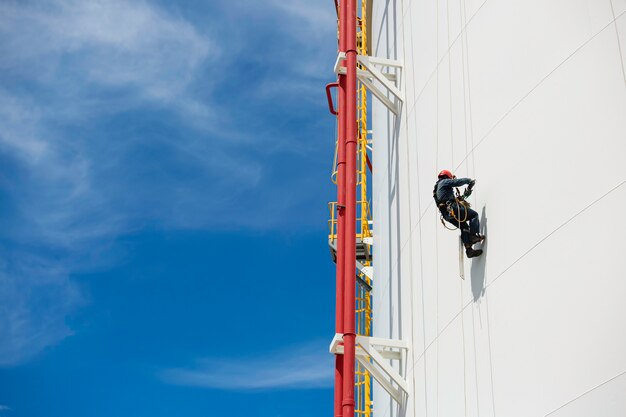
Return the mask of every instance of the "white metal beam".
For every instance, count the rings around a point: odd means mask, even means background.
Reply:
[[[375,86],[371,81],[366,78],[358,78],[376,97],[378,99],[390,110],[396,115],[400,112],[397,107],[395,103],[388,99],[386,95]]]
[[[397,115],[399,112],[399,110],[395,103],[394,103],[382,92],[366,77],[359,77],[359,79],[372,93],[375,96],[391,111]]]
[[[373,267],[363,265],[360,261],[355,260],[355,266],[358,271],[366,275],[368,278],[373,279]],[[329,239],[329,246],[334,255],[336,252],[336,241],[332,239]],[[367,238],[367,237],[362,239],[362,242],[366,244],[372,246],[373,240],[371,237]],[[363,282],[364,286],[366,286],[369,292],[371,290],[371,285],[364,281]],[[359,239],[357,239],[357,243],[359,243]]]
[[[371,56],[357,55],[357,61],[361,59],[366,58],[372,64],[398,68],[402,68],[404,66],[400,61],[383,58],[375,57]],[[338,52],[338,54],[334,66],[334,73],[339,74],[341,70],[341,64],[346,58],[346,52]]]
[[[336,333],[331,341],[329,348],[330,353],[337,354],[341,354],[337,351],[339,344],[343,342],[343,334],[339,333]],[[340,353],[343,354],[343,352]]]
[[[405,343],[401,341],[395,341],[386,339],[372,338],[368,338],[377,341],[385,341],[385,343],[370,343],[379,353],[384,359],[400,360],[402,356],[400,351],[387,350],[384,348],[396,348],[394,347],[404,348]],[[343,334],[337,333],[333,338],[329,347],[329,352],[333,354],[344,354],[344,348],[342,344],[343,340]],[[357,336],[356,343],[357,350],[356,351],[357,356],[362,356],[369,357],[370,355],[360,346],[359,341],[364,344],[363,340],[367,336]]]
[[[360,79],[360,77],[364,77],[370,80],[374,80],[374,77],[369,71],[361,69],[357,69],[357,75]],[[386,73],[382,73],[382,75],[390,81],[395,82],[397,78],[398,77],[394,74]],[[347,71],[345,67],[339,67],[337,74],[346,75]]]
[[[408,349],[408,344],[403,340],[380,338],[376,337],[364,336],[358,335],[356,342],[361,344],[378,346],[391,348]]]
[[[408,394],[408,387],[405,379],[394,369],[389,365],[376,349],[370,349],[370,346],[359,343],[359,346],[366,352],[367,352],[375,364],[385,373],[390,377],[392,381],[406,393]],[[380,380],[377,382],[381,382],[381,386],[383,384]]]
[[[396,74],[384,73],[374,66],[377,65],[402,69],[403,65],[400,61],[383,58],[372,57],[361,55],[357,55],[357,62],[365,69],[357,68],[357,77],[372,93],[376,97],[391,111],[398,116],[400,108],[399,105],[395,103],[382,91],[372,82],[376,80],[382,84],[384,88],[390,92],[398,100],[404,102],[404,96],[401,90],[395,84],[397,78]],[[346,74],[347,70],[342,66],[342,62],[346,59],[346,52],[339,52],[334,65],[334,72],[337,74]]]
[[[392,385],[392,383],[388,381],[384,374],[366,358],[357,357],[358,362],[365,368],[369,371],[369,372],[380,385],[400,404],[402,403],[402,396],[400,390]]]
[[[404,97],[401,91],[385,77],[381,71],[375,67],[369,57],[365,56],[358,56],[357,61],[363,66],[382,84],[395,96],[400,100],[404,102]]]
[[[386,360],[399,360],[403,357],[401,351],[387,349],[399,349],[404,350],[408,349],[407,343],[401,340],[388,339],[358,335],[355,340],[356,344],[355,349],[356,359],[369,371],[372,376],[398,403],[402,403],[403,395],[408,395],[408,386],[406,380]],[[330,346],[330,352],[334,354],[344,354],[344,347],[341,343],[343,339],[343,334],[335,334]]]
[[[393,360],[400,360],[402,356],[400,352],[396,351],[384,350],[378,350],[378,352],[384,359]],[[362,357],[369,358],[370,354],[364,350],[361,346],[356,346],[355,353],[357,357]],[[344,354],[344,346],[341,344],[335,347],[335,349],[329,352],[333,354],[337,354],[341,355]]]
[[[358,261],[356,261],[356,265],[357,269],[358,270],[367,276],[368,278],[373,279],[373,267],[371,266],[365,266],[361,263]]]
[[[336,59],[334,66],[334,72],[338,75],[341,67],[341,63],[346,59],[346,55],[345,52],[339,52]]]
[[[372,56],[364,56],[367,57],[372,64],[401,68],[403,67],[403,63],[399,61],[390,59]],[[363,55],[358,55],[358,57],[363,57]]]

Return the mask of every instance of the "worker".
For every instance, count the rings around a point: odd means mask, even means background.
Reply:
[[[475,183],[475,179],[465,178],[461,178],[457,179],[449,170],[443,170],[438,174],[438,178],[433,191],[433,196],[443,219],[461,230],[461,238],[466,250],[466,255],[470,258],[476,257],[482,254],[482,249],[473,249],[473,245],[482,241],[485,237],[479,234],[480,224],[478,213],[470,208],[468,202],[464,199],[469,196]],[[458,189],[455,196],[455,187],[468,186],[463,195],[459,195]]]

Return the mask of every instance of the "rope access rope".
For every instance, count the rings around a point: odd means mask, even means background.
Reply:
[[[461,198],[460,194],[457,187],[456,192],[456,196],[455,201],[457,208],[457,213],[460,213],[460,206],[462,205],[466,208],[465,212],[465,216],[463,220],[460,220],[456,215],[453,209],[451,209],[449,204],[446,205],[448,212],[453,219],[457,221],[458,226],[453,228],[449,228],[445,223],[443,216],[443,214],[440,214],[440,220],[443,226],[448,230],[452,231],[461,229],[461,224],[467,221],[469,213],[468,212],[467,207],[469,204],[468,202]]]

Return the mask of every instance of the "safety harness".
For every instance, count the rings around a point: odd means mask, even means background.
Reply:
[[[437,206],[440,211],[440,220],[443,226],[448,230],[457,230],[461,228],[461,224],[468,220],[468,213],[467,209],[471,204],[464,199],[471,194],[471,185],[462,196],[457,188],[455,188],[455,194],[456,194],[454,202],[450,200],[445,202],[443,202],[437,199],[437,191],[440,180],[438,180],[433,190],[433,197]],[[446,225],[443,214],[443,209],[445,208],[450,216],[457,222],[458,226],[454,228],[451,228]],[[464,219],[459,219],[456,214],[453,207],[454,203],[456,206],[457,212],[460,213],[460,206],[466,207]]]

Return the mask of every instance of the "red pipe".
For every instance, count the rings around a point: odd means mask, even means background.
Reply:
[[[337,237],[336,260],[336,313],[335,332],[339,334],[343,333],[344,317],[344,297],[345,231],[345,156],[345,135],[346,123],[345,100],[346,95],[345,88],[346,76],[341,73],[338,77],[338,123],[337,146]],[[343,399],[343,384],[344,366],[343,355],[336,355],[335,368],[334,411],[334,417],[343,417],[342,403]],[[341,7],[338,8],[339,20],[339,52],[345,52],[346,9],[342,1]]]
[[[345,151],[346,163],[346,179],[345,237],[344,310],[343,342],[344,346],[343,371],[343,417],[353,417],[355,405],[354,393],[355,357],[355,303],[356,251],[356,164],[357,142],[357,107],[356,98],[357,94],[356,79],[357,52],[356,47],[356,29],[357,17],[355,0],[344,0],[346,12],[342,14],[345,29],[346,63],[346,101],[345,106],[346,128],[346,147]]]
[[[343,333],[344,323],[344,300],[345,240],[345,126],[345,111],[341,111],[345,106],[345,76],[339,75],[339,107],[337,165],[337,236],[336,259],[336,314],[335,331],[339,334]],[[335,417],[342,417],[343,383],[343,355],[336,355],[335,372]]]

